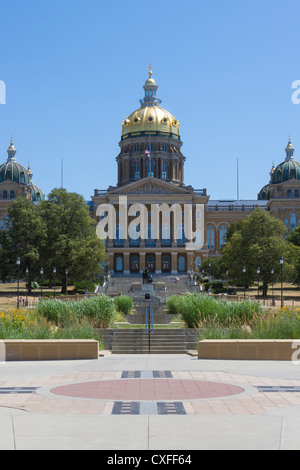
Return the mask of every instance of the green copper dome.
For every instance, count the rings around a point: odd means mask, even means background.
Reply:
[[[270,195],[269,184],[268,184],[264,186],[258,194],[258,200],[268,200],[270,199]]]
[[[33,184],[32,184],[31,188],[32,188],[31,194],[33,203],[34,202],[39,202],[45,200],[45,198],[44,194],[41,189],[37,186]]]
[[[271,183],[276,184],[284,182],[289,180],[294,179],[300,180],[300,163],[294,159],[294,148],[291,142],[291,139],[289,139],[289,142],[286,148],[286,157],[285,161],[281,163],[274,169],[272,169],[271,176]]]
[[[17,162],[15,156],[16,150],[11,139],[11,143],[7,151],[8,153],[8,157],[7,162],[0,166],[0,183],[6,181],[12,181],[18,184],[29,184],[30,180],[29,175],[26,169],[22,165]]]
[[[276,183],[281,183],[292,179],[296,179],[300,180],[300,163],[294,160],[289,160],[291,161],[287,161],[283,162],[276,167],[273,172],[271,181],[273,184]]]
[[[20,184],[29,184],[29,177],[27,172],[25,168],[20,164],[16,162],[6,162],[0,166],[0,183],[8,180]]]

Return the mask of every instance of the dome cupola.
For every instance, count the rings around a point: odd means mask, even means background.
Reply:
[[[16,160],[16,150],[13,143],[12,138],[10,145],[7,151],[8,155],[7,162],[0,166],[0,183],[6,181],[10,181],[14,182],[18,184],[29,184],[30,179],[26,169],[20,164]]]

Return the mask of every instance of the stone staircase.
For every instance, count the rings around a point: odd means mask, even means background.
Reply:
[[[133,315],[127,315],[127,321],[133,325],[145,325],[146,315],[146,309],[149,305],[149,301],[145,300],[145,294],[149,294],[151,299],[150,303],[153,310],[153,334],[150,335],[150,354],[185,354],[189,349],[194,349],[198,338],[198,331],[181,328],[168,328],[167,325],[173,320],[173,315],[169,315],[163,312],[167,297],[192,290],[192,288],[187,275],[175,277],[170,275],[153,275],[153,284],[142,284],[141,275],[133,275],[125,277],[114,277],[108,283],[105,290],[107,294],[115,294],[130,295],[134,300],[134,305],[137,313]],[[105,349],[111,350],[113,354],[149,354],[149,335],[145,333],[145,328],[132,327],[130,328],[120,328],[103,330],[102,337]],[[163,290],[157,281],[163,282],[166,288]],[[162,328],[157,328],[158,324],[167,326]]]
[[[146,333],[145,329],[116,329],[104,330],[102,338],[106,349],[111,350],[112,354],[149,354],[149,335],[150,337],[150,354],[185,354],[188,350],[195,349],[198,341],[198,332],[194,330],[181,328],[157,329],[154,326],[153,334]]]

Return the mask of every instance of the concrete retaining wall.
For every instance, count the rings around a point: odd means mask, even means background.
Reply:
[[[293,360],[292,356],[296,349],[300,347],[300,340],[282,340],[278,339],[262,340],[236,340],[203,340],[198,343],[198,359],[217,359],[240,360],[266,360],[289,361]]]
[[[92,340],[2,340],[0,343],[0,361],[14,361],[59,360],[90,359],[99,359],[99,345],[98,341]]]

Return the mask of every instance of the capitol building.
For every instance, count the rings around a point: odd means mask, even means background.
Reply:
[[[132,112],[123,120],[119,154],[116,158],[118,181],[116,186],[110,186],[105,190],[96,189],[92,198],[92,204],[94,216],[101,219],[102,214],[96,209],[106,204],[113,205],[116,210],[116,235],[114,240],[108,239],[106,244],[110,271],[127,274],[141,272],[147,267],[155,274],[166,273],[178,274],[195,271],[203,260],[219,256],[226,239],[226,233],[231,224],[245,218],[257,207],[267,210],[285,223],[288,232],[300,223],[300,164],[294,159],[294,150],[290,137],[285,151],[286,155],[284,161],[271,169],[269,182],[260,190],[256,200],[211,200],[206,188],[196,189],[187,184],[184,179],[184,165],[186,158],[182,152],[182,144],[178,120],[169,112],[163,108],[157,94],[158,87],[150,69],[149,76],[144,85],[144,97],[140,101],[140,107]],[[152,237],[157,228],[153,226],[151,207],[158,204],[180,205],[183,211],[186,204],[192,207],[193,226],[197,225],[197,219],[200,215],[203,228],[203,243],[190,249],[190,245],[187,241],[184,224],[179,222],[174,228],[175,218],[171,216],[168,223],[164,223],[162,215],[158,222],[158,236]],[[126,199],[128,207],[138,204],[146,206],[148,211],[148,233],[146,238],[130,237],[130,231],[124,230],[121,210],[119,204],[122,197]],[[197,209],[201,205],[205,210],[199,215]]]
[[[163,108],[157,94],[158,86],[152,75],[151,67],[149,75],[143,86],[144,95],[140,102],[140,106],[123,119],[119,153],[116,157],[117,185],[102,189],[95,189],[88,204],[91,216],[99,222],[106,214],[100,208],[109,205],[115,209],[115,237],[106,239],[106,246],[108,257],[108,270],[115,273],[141,273],[147,266],[151,272],[158,274],[163,273],[177,274],[195,271],[205,259],[218,257],[226,240],[226,233],[231,224],[247,217],[256,207],[260,207],[285,223],[288,232],[300,225],[300,163],[295,160],[293,143],[289,137],[282,162],[270,169],[269,180],[262,189],[258,188],[257,198],[252,200],[212,200],[206,188],[194,188],[184,180],[184,164],[187,157],[183,154],[179,122],[171,113]],[[6,229],[7,206],[20,194],[36,204],[45,198],[41,189],[33,183],[30,165],[26,168],[16,161],[16,150],[12,140],[9,147],[7,161],[0,166],[0,229]],[[201,243],[197,244],[190,243],[184,217],[179,220],[171,211],[169,219],[164,219],[163,211],[153,218],[153,207],[178,207],[183,216],[185,207],[191,207],[192,227],[202,226]],[[130,222],[136,214],[128,212],[125,219],[124,209],[139,206],[145,207],[145,226],[146,236],[138,236],[130,231]],[[120,201],[126,201],[126,206],[120,206]]]

